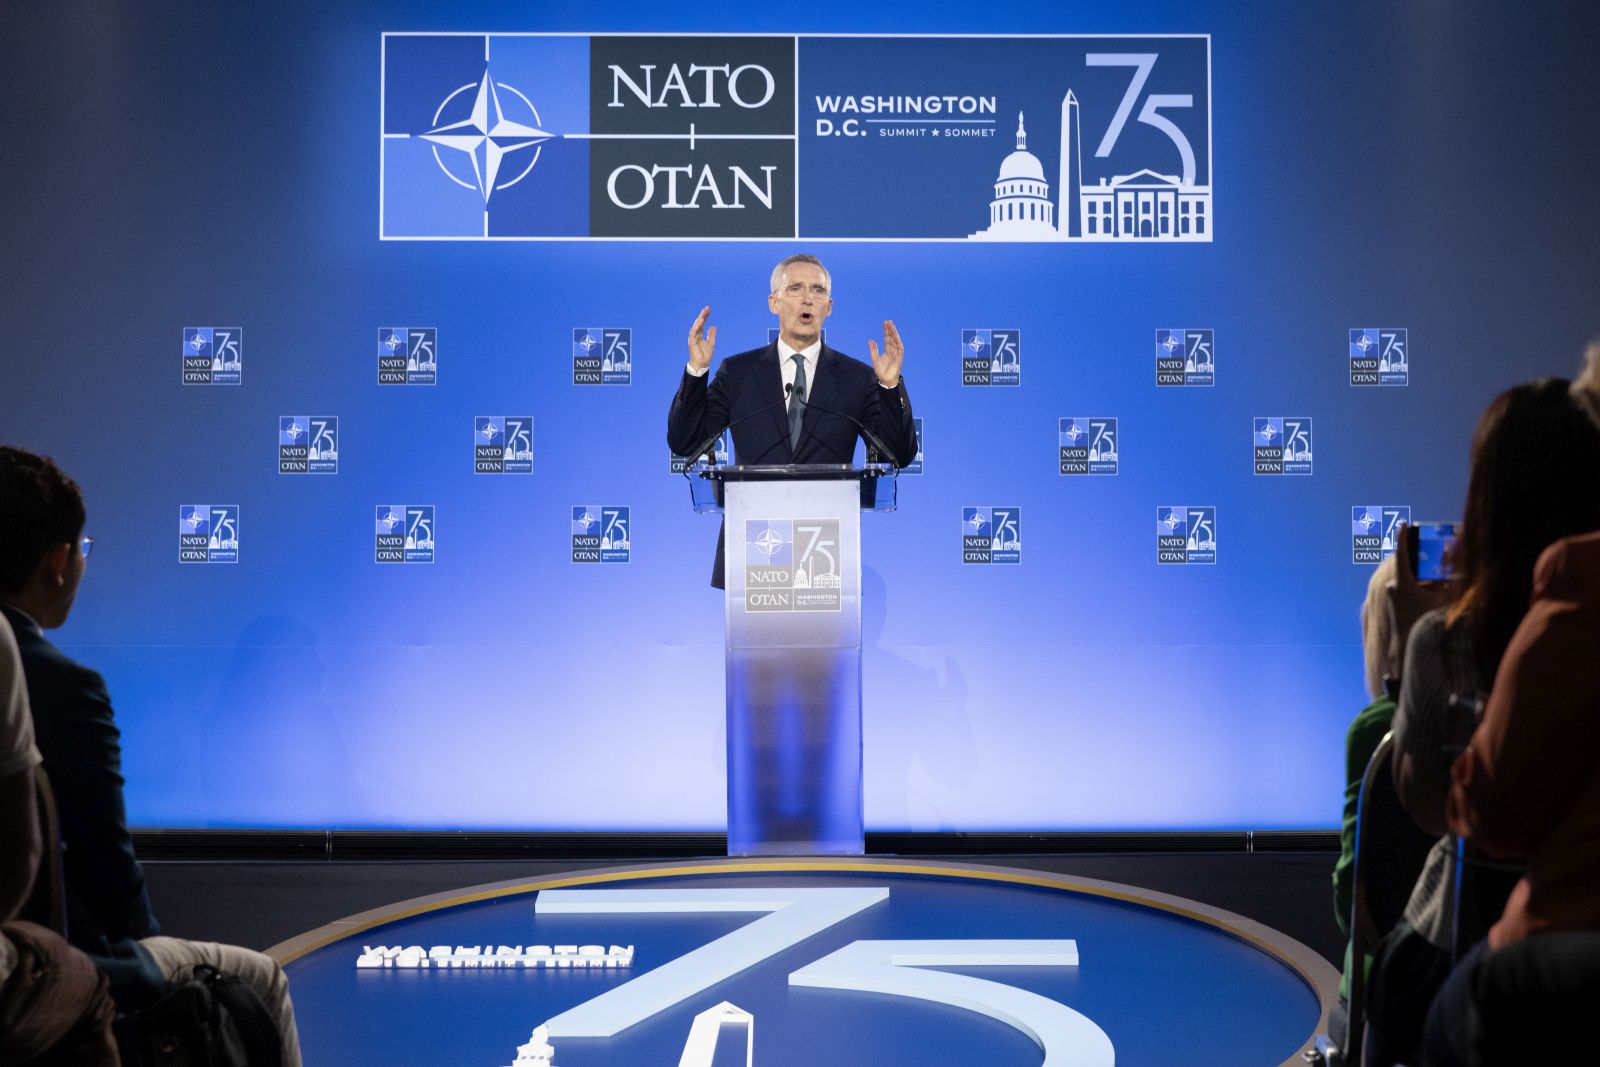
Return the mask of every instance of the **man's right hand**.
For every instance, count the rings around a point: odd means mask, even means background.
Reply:
[[[689,365],[697,373],[704,373],[709,367],[712,360],[717,330],[715,326],[705,329],[710,309],[707,305],[700,311],[688,335]]]

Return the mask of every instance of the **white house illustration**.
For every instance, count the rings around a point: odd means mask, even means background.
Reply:
[[[1115,240],[1204,241],[1211,240],[1212,189],[1181,176],[1162,174],[1148,168],[1129,174],[1100,179],[1097,185],[1083,186],[1078,101],[1070,89],[1062,99],[1058,204],[1052,201],[1041,161],[1027,150],[1023,114],[1019,112],[1016,150],[1004,159],[995,183],[988,228],[969,235],[969,239],[1007,241]],[[1185,148],[1185,170],[1192,169],[1192,157]]]

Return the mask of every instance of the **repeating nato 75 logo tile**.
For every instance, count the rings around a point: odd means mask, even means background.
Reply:
[[[391,327],[378,330],[378,381],[380,385],[434,385],[437,381],[437,329],[430,327]]]
[[[577,505],[571,508],[571,563],[629,563],[631,548],[630,508],[626,506]]]
[[[1157,329],[1156,334],[1156,373],[1158,386],[1213,386],[1215,381],[1215,360],[1214,329]]]
[[[1376,564],[1392,555],[1396,548],[1399,525],[1410,523],[1410,506],[1360,505],[1352,507],[1352,564]]]
[[[988,329],[962,329],[961,334],[962,386],[1019,386],[1021,371],[1020,329],[1011,328],[992,328]]]
[[[237,563],[239,548],[239,520],[240,510],[238,505],[217,505],[190,504],[179,506],[179,543],[181,563]]]
[[[499,473],[522,474],[531,473],[533,462],[533,419],[531,415],[519,416],[476,416],[473,422],[474,473]]]
[[[962,508],[962,561],[967,564],[1021,564],[1020,508],[1007,506],[967,506]]]
[[[1118,420],[1114,417],[1063,417],[1058,419],[1058,473],[1062,475],[1116,475],[1118,471],[1119,440],[1118,435]]]
[[[278,418],[278,471],[285,474],[314,473],[337,474],[339,451],[339,429],[337,416],[284,415]]]
[[[1349,334],[1350,384],[1354,386],[1404,386],[1408,384],[1409,358],[1408,328],[1351,328]]]
[[[1216,508],[1212,506],[1161,506],[1157,508],[1158,564],[1214,564],[1216,560]]]
[[[732,449],[730,432],[724,431],[713,444],[712,451],[715,465],[725,465],[729,463]],[[683,475],[695,462],[689,458],[669,452],[669,470],[671,474]]]
[[[435,505],[377,505],[375,511],[375,561],[379,563],[433,563],[435,559]]]
[[[913,417],[916,446],[916,451],[912,462],[900,470],[900,476],[919,475],[924,474],[924,419],[920,417]]]
[[[1252,435],[1254,473],[1260,475],[1312,475],[1312,421],[1310,417],[1258,417],[1252,419]]]
[[[631,385],[632,347],[631,328],[581,327],[573,329],[573,385]]]
[[[184,384],[239,385],[242,378],[242,330],[238,327],[208,327],[185,327],[183,333],[182,358],[182,380]]]

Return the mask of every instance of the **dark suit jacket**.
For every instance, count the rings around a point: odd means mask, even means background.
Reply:
[[[780,367],[777,342],[724,359],[714,375],[694,376],[685,371],[669,411],[667,440],[674,453],[683,455],[722,428],[731,426],[736,460],[741,464],[851,464],[860,432],[854,423],[828,411],[847,413],[871,429],[895,454],[882,459],[903,468],[915,459],[916,445],[912,411],[904,380],[893,391],[880,387],[871,366],[823,345],[818,356],[798,446],[791,449],[784,385],[791,368]],[[723,539],[719,536],[712,585],[723,587]]]
[[[112,944],[159,934],[125,817],[119,731],[115,723],[108,691],[100,674],[66,657],[45,637],[36,623],[12,609],[0,607],[15,631],[27,681],[37,743],[56,798],[62,843],[69,941],[93,956],[112,957],[126,955],[126,947]]]

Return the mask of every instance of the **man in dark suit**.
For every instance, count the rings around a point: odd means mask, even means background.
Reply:
[[[0,610],[14,629],[23,665],[39,750],[56,797],[64,860],[68,939],[106,970],[121,1007],[134,1007],[160,989],[160,981],[187,980],[200,963],[237,976],[255,988],[278,1024],[285,1067],[300,1065],[298,1038],[285,974],[273,959],[247,948],[160,936],[125,817],[119,731],[105,682],[98,673],[72,660],[44,637],[43,631],[64,625],[74,604],[92,540],[82,536],[86,513],[78,486],[48,458],[0,446]],[[154,978],[155,990],[138,988],[141,974]]]
[[[667,440],[674,453],[685,455],[721,429],[731,426],[737,462],[744,464],[851,464],[862,423],[893,452],[881,458],[903,468],[915,459],[916,444],[911,405],[900,371],[904,348],[893,322],[885,319],[883,352],[869,339],[870,366],[828,347],[821,341],[823,325],[832,310],[831,277],[816,257],[804,254],[787,257],[772,270],[768,306],[779,319],[780,337],[770,345],[725,358],[714,376],[708,374],[716,338],[716,327],[706,328],[710,307],[702,308],[688,336],[689,360],[669,413]],[[723,545],[720,534],[712,585],[723,586]]]

